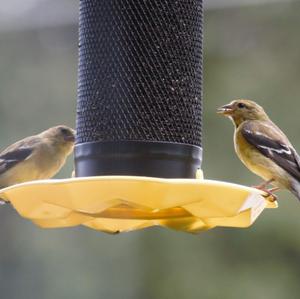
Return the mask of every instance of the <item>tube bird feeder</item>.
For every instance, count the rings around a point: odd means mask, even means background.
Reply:
[[[94,229],[112,233],[127,231],[157,225],[188,232],[197,232],[218,226],[246,227],[252,224],[264,208],[277,206],[264,198],[262,191],[238,185],[203,179],[201,170],[202,152],[201,144],[202,104],[202,71],[203,7],[202,0],[141,0],[80,0],[79,40],[79,63],[75,161],[75,178],[70,179],[29,182],[0,190],[1,197],[12,202],[20,214],[42,227],[63,227],[81,224]]]

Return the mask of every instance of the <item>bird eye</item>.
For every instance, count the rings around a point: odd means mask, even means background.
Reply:
[[[242,108],[247,108],[247,106],[243,103],[238,103],[237,107],[238,105],[238,108],[244,109]]]
[[[67,135],[69,132],[67,129],[63,128],[61,128],[61,132],[63,135]]]

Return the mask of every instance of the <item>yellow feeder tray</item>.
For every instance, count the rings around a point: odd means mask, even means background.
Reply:
[[[69,179],[33,181],[12,186],[0,190],[0,198],[11,202],[20,215],[30,220],[41,227],[46,228],[68,227],[82,225],[98,230],[110,233],[125,232],[157,225],[181,231],[191,232],[193,233],[213,228],[217,226],[230,227],[247,227],[251,225],[265,208],[277,208],[277,203],[268,201],[260,190],[234,184],[202,179],[165,179],[130,176],[100,176],[96,177],[73,178]]]

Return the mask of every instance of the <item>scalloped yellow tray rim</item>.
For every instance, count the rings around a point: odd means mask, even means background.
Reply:
[[[69,227],[80,225],[109,233],[126,232],[156,225],[187,232],[198,232],[219,226],[228,227],[247,227],[253,224],[257,218],[265,208],[276,208],[278,203],[270,201],[264,197],[262,191],[256,189],[235,184],[211,180],[197,179],[165,179],[130,176],[101,176],[97,177],[91,177],[36,181],[28,182],[1,189],[0,196],[3,200],[10,202],[22,217],[29,219],[40,227],[49,228]]]

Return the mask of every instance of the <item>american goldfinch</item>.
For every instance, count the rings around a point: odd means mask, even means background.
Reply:
[[[68,155],[72,152],[75,139],[75,134],[74,130],[66,126],[61,125],[59,126],[53,127],[37,135],[28,137],[13,144],[8,147],[0,153],[0,188],[2,188],[19,183],[40,179],[48,179],[54,176],[61,168],[63,166]]]
[[[300,158],[296,151],[283,132],[273,123],[265,112],[263,108],[253,101],[242,99],[232,101],[232,102],[219,108],[217,112],[230,118],[235,126],[234,139],[234,145],[237,155],[247,168],[257,175],[263,178],[264,182],[260,185],[256,187],[264,191],[271,196],[274,191],[281,189],[289,189],[300,201]],[[266,189],[269,184],[273,185],[275,188],[268,190]]]

